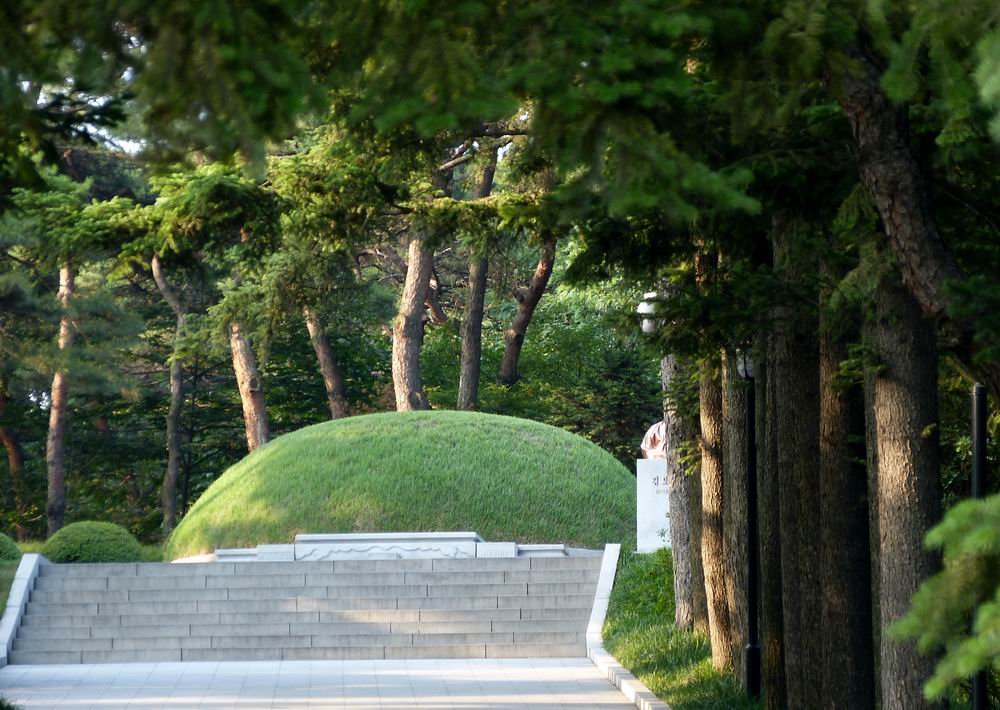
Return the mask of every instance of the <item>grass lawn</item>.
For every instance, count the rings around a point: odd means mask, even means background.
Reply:
[[[8,596],[10,587],[14,579],[15,573],[19,562],[15,561],[0,561],[0,616],[5,606]]]
[[[710,647],[707,637],[676,629],[673,624],[674,606],[671,558],[668,550],[661,550],[656,553],[643,555],[623,552],[603,631],[605,648],[660,698],[675,710],[734,709],[755,709],[763,706],[747,699],[733,675],[713,670]]]
[[[477,531],[487,540],[527,542],[562,542],[577,546],[598,547],[608,542],[634,543],[635,478],[608,453],[582,438],[554,427],[527,420],[468,412],[442,411],[366,415],[315,425],[278,438],[229,469],[198,500],[166,543],[167,560],[228,547],[244,547],[264,543],[291,542],[296,532]]]

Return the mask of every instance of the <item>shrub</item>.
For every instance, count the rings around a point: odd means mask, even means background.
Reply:
[[[0,696],[0,710],[20,710],[20,707],[14,704],[2,696]]]
[[[60,530],[47,541],[42,549],[42,553],[51,561],[64,563],[79,562],[125,562],[142,561],[144,552],[137,540],[126,529],[111,523],[86,521],[71,524]]]
[[[895,637],[916,639],[920,651],[942,653],[933,675],[924,686],[925,695],[930,699],[939,698],[964,682],[967,677],[980,670],[1000,671],[1000,494],[981,500],[969,500],[954,506],[939,524],[930,530],[926,538],[928,548],[944,552],[942,570],[924,582],[914,596],[910,613],[891,629]]]
[[[14,561],[19,559],[21,555],[21,552],[13,540],[0,532],[0,561]]]

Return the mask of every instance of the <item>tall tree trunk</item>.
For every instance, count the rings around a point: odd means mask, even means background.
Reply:
[[[773,353],[768,336],[760,336],[756,345],[757,361],[755,380],[757,409],[758,455],[758,486],[760,562],[760,617],[763,691],[766,707],[770,710],[777,710],[786,707],[786,690],[783,619],[779,472],[777,462],[777,409],[779,405],[774,390]]]
[[[874,707],[874,655],[871,612],[871,578],[868,529],[867,476],[865,463],[863,391],[858,384],[839,382],[840,364],[848,358],[847,342],[835,329],[825,308],[821,311],[820,362],[820,500],[822,616],[822,706],[834,710],[863,710]],[[827,276],[839,277],[824,266]]]
[[[924,699],[922,686],[932,673],[936,659],[918,653],[914,642],[894,639],[886,630],[907,612],[917,587],[937,569],[938,561],[923,545],[924,535],[940,518],[940,464],[937,383],[938,361],[934,328],[921,314],[919,305],[893,273],[885,277],[876,292],[875,346],[881,367],[875,378],[873,391],[878,453],[878,505],[880,542],[881,690],[884,710],[941,707]]]
[[[724,558],[724,492],[722,450],[722,394],[717,360],[703,364],[701,368],[699,391],[701,433],[700,437],[702,500],[702,551],[713,666],[718,669],[731,668],[733,662],[730,618],[726,586],[727,571]]]
[[[776,419],[777,470],[779,475],[783,619],[785,646],[787,701],[789,708],[820,708],[821,670],[821,605],[818,564],[820,551],[818,486],[819,448],[819,390],[817,320],[814,307],[805,301],[786,302],[776,307],[773,366],[769,374],[774,380]],[[800,226],[778,220],[773,231],[776,267],[790,286],[798,286],[803,275],[813,273],[815,265],[807,254],[801,252]]]
[[[14,529],[17,540],[22,542],[29,540],[29,531],[25,525],[28,515],[28,507],[24,474],[25,455],[15,428],[10,423],[8,410],[9,400],[9,385],[7,375],[0,375],[0,439],[6,451],[10,476],[15,509]]]
[[[397,411],[425,410],[430,408],[426,394],[423,390],[420,359],[423,335],[423,317],[433,259],[432,254],[425,248],[422,235],[415,234],[411,239],[408,251],[408,266],[393,331],[392,369]]]
[[[947,283],[962,281],[965,277],[953,254],[941,236],[932,213],[926,177],[911,148],[906,112],[892,103],[882,89],[879,62],[864,49],[859,49],[850,56],[856,61],[833,79],[836,97],[848,117],[858,149],[858,165],[861,179],[867,188],[879,213],[907,290],[912,295],[925,316],[935,318],[945,315],[950,304]],[[992,358],[975,358],[982,341],[976,340],[973,324],[966,321],[954,323],[959,335],[954,351],[965,368],[978,380],[985,384],[994,398],[1000,398],[1000,363]]]
[[[346,396],[346,389],[343,376],[325,330],[315,309],[306,304],[303,308],[304,319],[317,360],[327,396],[331,419],[337,419],[349,416],[349,407]]]
[[[700,545],[700,539],[692,539],[692,528],[690,520],[691,499],[694,477],[686,474],[681,458],[680,444],[685,441],[685,430],[691,428],[683,423],[684,415],[670,398],[671,384],[686,377],[685,367],[674,354],[661,358],[661,383],[665,394],[663,415],[664,421],[666,465],[670,514],[670,530],[675,606],[675,625],[681,629],[690,630],[694,628],[695,613],[692,550],[694,544]]]
[[[502,385],[511,386],[517,382],[520,377],[518,370],[518,362],[525,338],[525,334],[550,279],[554,263],[556,242],[554,238],[549,238],[543,243],[539,260],[528,287],[525,291],[515,294],[519,304],[510,328],[504,332],[505,348],[497,381]]]
[[[726,593],[729,611],[733,665],[737,675],[745,686],[745,670],[742,666],[743,652],[748,637],[749,611],[747,606],[748,562],[747,440],[746,435],[747,383],[739,379],[736,354],[730,350],[723,354],[722,383],[723,451],[724,553],[726,576]]]
[[[46,507],[48,535],[52,535],[63,527],[66,502],[65,479],[65,443],[67,427],[69,390],[65,367],[68,354],[74,343],[77,324],[68,309],[75,294],[75,270],[68,262],[60,266],[58,299],[64,311],[60,321],[58,347],[62,361],[54,373],[51,388],[46,457],[48,476],[48,490]]]
[[[229,325],[232,360],[242,404],[248,448],[251,452],[267,443],[270,437],[269,420],[264,394],[263,380],[258,368],[258,363],[250,342],[242,333],[240,324],[234,321]]]
[[[160,257],[154,254],[150,264],[154,280],[161,295],[174,312],[176,321],[173,354],[169,367],[170,402],[166,422],[167,465],[161,487],[162,527],[167,533],[175,527],[177,520],[177,492],[182,456],[181,423],[184,396],[183,389],[183,366],[177,356],[178,343],[183,334],[186,320],[186,310],[179,296],[166,277]]]
[[[690,527],[691,587],[693,630],[705,636],[709,635],[709,620],[708,601],[705,578],[705,569],[703,559],[703,514],[701,472],[700,463],[698,471],[687,475],[689,490],[689,498],[688,519]],[[700,424],[697,418],[690,419],[686,417],[681,421],[683,440],[693,446],[698,444]]]
[[[874,405],[874,384],[878,367],[874,364],[870,363],[865,366],[863,387],[864,393],[865,419],[866,465],[867,472],[869,512],[869,542],[871,585],[871,613],[874,656],[873,668],[875,681],[875,707],[882,708],[881,693],[881,656],[879,650],[881,646],[881,637],[880,586],[881,574],[878,496],[879,487],[878,478],[878,449],[877,428]],[[862,327],[863,341],[870,345],[874,345],[876,328],[874,320],[868,317]]]
[[[469,266],[469,294],[461,326],[461,350],[457,408],[461,410],[475,410],[478,406],[478,391],[481,375],[481,356],[482,324],[484,313],[489,261],[485,254],[472,256]],[[495,175],[498,149],[494,148],[491,152],[476,193],[477,198],[485,198],[491,194]]]

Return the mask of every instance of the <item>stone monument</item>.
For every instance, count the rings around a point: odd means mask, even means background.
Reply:
[[[637,551],[641,553],[654,551],[661,548],[670,546],[669,499],[667,481],[667,463],[665,457],[665,424],[661,421],[649,428],[640,447],[645,458],[637,460],[636,469],[637,511]]]

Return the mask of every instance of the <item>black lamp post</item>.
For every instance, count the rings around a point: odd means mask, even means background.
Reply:
[[[759,635],[759,544],[757,474],[757,454],[755,385],[753,361],[745,351],[738,354],[738,370],[747,387],[745,428],[746,448],[747,550],[748,571],[747,582],[748,634],[744,655],[747,693],[754,699],[761,696],[761,651]]]
[[[972,399],[972,450],[971,497],[978,499],[986,496],[986,473],[987,463],[986,459],[987,437],[986,431],[987,411],[987,394],[984,385],[977,383],[973,386]],[[973,710],[987,710],[988,678],[986,671],[980,671],[971,678],[971,706]]]

